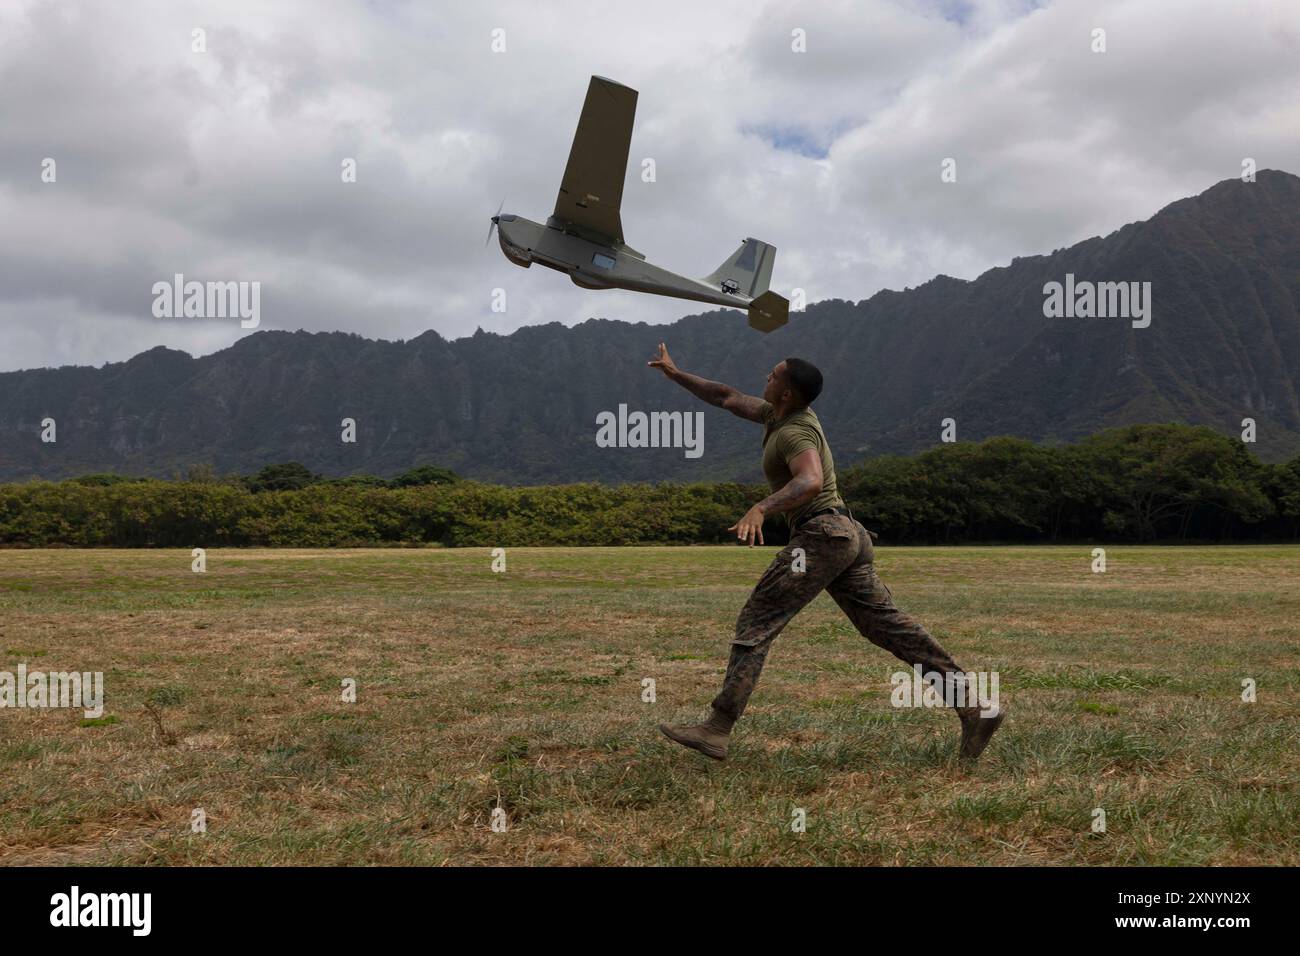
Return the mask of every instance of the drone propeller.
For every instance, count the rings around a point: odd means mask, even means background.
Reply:
[[[503,198],[496,213],[491,219],[489,229],[485,243],[485,248],[490,244],[494,231],[497,227],[498,219],[500,215],[501,211],[504,207],[504,198]]]

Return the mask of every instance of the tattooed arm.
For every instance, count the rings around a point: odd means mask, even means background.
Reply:
[[[669,378],[705,402],[724,409],[740,417],[756,422],[762,422],[762,411],[763,399],[745,394],[728,385],[704,379],[678,369],[668,353],[664,343],[660,343],[657,357],[647,363],[651,367],[659,368]]]
[[[788,463],[793,477],[785,485],[751,508],[739,522],[727,530],[736,530],[738,540],[747,542],[752,547],[754,543],[763,544],[762,525],[765,515],[792,510],[811,501],[821,492],[824,480],[820,456],[815,448],[807,448]]]

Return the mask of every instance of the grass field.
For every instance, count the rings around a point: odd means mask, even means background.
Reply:
[[[0,551],[0,669],[104,671],[107,716],[90,724],[79,710],[0,710],[0,861],[10,864],[1300,864],[1300,547],[1109,548],[1106,574],[1090,573],[1090,548],[882,548],[877,565],[900,605],[923,620],[967,670],[998,670],[1009,719],[973,771],[955,760],[958,722],[950,711],[891,707],[889,676],[902,665],[857,635],[827,596],[818,597],[780,636],[725,764],[715,764],[660,737],[656,723],[703,717],[721,679],[735,616],[774,548],[510,549],[505,573],[492,574],[488,550],[211,550],[199,575],[186,551]],[[1242,679],[1257,681],[1258,702],[1242,703]],[[207,813],[207,833],[190,832],[193,809]],[[343,679],[357,680],[357,702],[341,701]],[[1106,833],[1091,833],[1094,807],[1106,811]],[[505,833],[489,827],[496,806],[508,814]],[[794,809],[806,811],[807,832],[791,832]],[[656,680],[656,703],[641,700],[645,677]]]

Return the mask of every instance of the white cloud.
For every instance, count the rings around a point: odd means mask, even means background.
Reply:
[[[1300,171],[1300,29],[1291,3],[1166,0],[1124,3],[929,0],[621,5],[495,3],[473,4],[143,1],[127,5],[74,0],[58,4],[6,3],[0,16],[0,368],[119,360],[160,343],[202,355],[247,333],[237,327],[152,319],[149,288],[178,271],[197,279],[259,279],[263,284],[263,327],[349,331],[380,338],[410,338],[432,327],[447,337],[595,316],[662,323],[697,309],[691,302],[576,288],[554,272],[513,268],[483,237],[496,206],[541,220],[550,212],[589,74],[609,75],[642,91],[623,212],[628,241],[663,266],[701,276],[750,234],[779,246],[775,285],[823,297],[864,298],[881,288],[914,285],[940,272],[970,278],[996,264],[1105,233],[1238,172],[1243,155],[1269,167]],[[657,160],[658,182],[642,184],[634,169],[645,155]],[[939,161],[957,158],[958,183],[940,183]],[[44,156],[58,161],[58,184],[39,182]],[[1107,29],[1108,53],[1090,53],[1090,30]],[[509,312],[490,312],[491,289],[507,288]],[[344,157],[358,160],[358,183],[339,181]],[[507,53],[490,53],[490,31],[506,29]],[[207,29],[207,54],[190,51],[193,28]],[[808,53],[790,51],[793,28],[807,31]]]

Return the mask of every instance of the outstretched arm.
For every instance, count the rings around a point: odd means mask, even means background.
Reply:
[[[657,357],[648,362],[648,366],[661,369],[667,377],[685,388],[697,397],[710,404],[725,409],[740,417],[761,423],[763,399],[742,393],[729,385],[704,379],[678,369],[669,355],[665,343],[660,343]]]

